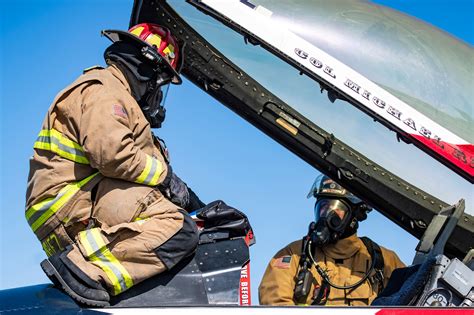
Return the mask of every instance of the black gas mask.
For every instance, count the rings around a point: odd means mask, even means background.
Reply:
[[[346,201],[339,199],[328,199],[324,198],[318,200],[315,205],[315,213],[316,223],[310,236],[313,246],[322,247],[328,244],[335,243],[340,239],[350,236],[356,232],[358,225],[357,219],[353,215],[354,212],[351,205]]]
[[[164,105],[169,87],[170,87],[169,82],[165,82],[169,80],[169,76],[168,76],[163,73],[158,76],[156,80],[152,80],[148,82],[147,92],[139,99],[137,101],[145,117],[150,124],[150,128],[160,128],[164,120],[165,120],[166,112]]]
[[[316,223],[312,225],[314,229],[308,234],[312,242],[313,246],[320,247],[330,244],[354,234],[358,227],[358,222],[367,219],[367,213],[372,210],[367,204],[337,183],[326,175],[321,174],[315,180],[306,198],[316,197],[317,201],[314,207]]]

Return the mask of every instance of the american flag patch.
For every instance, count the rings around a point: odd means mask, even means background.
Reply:
[[[113,107],[113,114],[117,116],[119,116],[123,118],[127,118],[128,120],[128,115],[125,109],[120,105],[115,104],[111,107]]]
[[[291,256],[282,256],[282,257],[275,259],[272,264],[273,267],[281,269],[289,269],[290,267],[291,260]]]

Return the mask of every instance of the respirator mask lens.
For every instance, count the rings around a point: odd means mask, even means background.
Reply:
[[[316,202],[314,210],[315,218],[317,223],[321,218],[325,218],[327,223],[328,227],[335,231],[337,231],[343,228],[349,216],[350,207],[344,202],[338,199],[321,199]]]

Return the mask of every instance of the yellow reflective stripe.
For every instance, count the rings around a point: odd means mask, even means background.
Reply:
[[[83,246],[86,252],[86,255],[93,264],[96,265],[104,271],[111,282],[114,288],[114,293],[115,295],[121,292],[121,288],[120,283],[118,279],[111,269],[106,263],[102,261],[95,255],[95,251],[93,248],[93,243],[89,242],[88,237],[94,237],[91,231],[95,229],[90,229],[92,230],[87,230],[79,232],[78,237],[79,235],[79,240]]]
[[[92,179],[100,173],[95,173],[80,181],[75,183],[70,184],[61,189],[57,196],[53,198],[49,198],[38,203],[29,208],[26,212],[25,215],[29,224],[34,232],[41,226],[55,213],[79,191],[82,186],[83,186]]]
[[[152,158],[151,157],[147,155],[146,158],[146,164],[144,169],[137,179],[134,181],[138,183],[143,183],[147,177],[150,171],[152,162]]]
[[[147,42],[153,46],[154,45],[159,49],[162,40],[158,35],[154,34],[150,34],[146,39]]]
[[[149,184],[147,184],[153,186],[158,185],[158,180],[163,171],[162,165],[160,161],[158,160],[156,160],[157,165],[156,170],[153,175]]]
[[[127,289],[133,286],[133,282],[132,278],[128,272],[119,261],[110,251],[105,244],[98,229],[95,229],[95,231],[93,231],[94,237],[96,240],[102,254],[119,270],[125,281],[126,287]]]
[[[163,50],[163,52],[166,56],[167,55],[171,53],[172,52],[174,52],[174,46],[170,44]]]
[[[56,130],[52,129],[50,130],[41,130],[35,143],[34,148],[38,149],[47,150],[57,154],[60,156],[72,161],[83,164],[89,164],[89,162],[85,155],[84,149],[80,145],[73,141],[69,139]]]
[[[90,233],[90,230],[79,231],[78,236],[79,240],[83,246],[83,247],[86,252],[86,256],[89,257],[93,255],[94,254],[94,250],[92,249],[92,245],[88,242],[87,237],[88,233]]]
[[[144,169],[142,172],[135,181],[135,182],[147,185],[154,186],[158,184],[158,180],[163,171],[163,167],[160,161],[148,155],[146,157],[146,164]]]
[[[133,220],[133,222],[137,223],[139,225],[141,225],[148,221],[151,218],[147,217],[143,218],[138,217]]]
[[[128,272],[120,263],[107,247],[98,228],[95,228],[79,232],[79,239],[86,252],[86,255],[92,263],[96,265],[104,271],[111,282],[114,289],[114,294],[116,295],[133,286],[133,280]]]
[[[131,33],[139,37],[141,33],[144,29],[144,27],[138,27],[136,28],[129,33]]]
[[[27,220],[29,220],[33,214],[43,207],[43,206],[56,199],[56,198],[52,197],[54,198],[48,198],[44,200],[39,203],[34,205],[27,210],[25,214]],[[60,193],[67,188],[67,186],[63,188],[58,194],[58,195],[62,194]]]

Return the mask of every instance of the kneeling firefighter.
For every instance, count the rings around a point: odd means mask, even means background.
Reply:
[[[77,301],[91,305],[104,306],[108,304],[111,295],[117,295],[142,281],[171,268],[195,250],[198,240],[197,227],[187,212],[202,207],[203,203],[172,170],[164,142],[152,133],[151,128],[159,128],[166,114],[162,102],[164,91],[171,84],[181,84],[179,72],[182,61],[179,44],[168,29],[155,24],[144,23],[135,26],[128,31],[102,31],[113,43],[104,52],[107,68],[95,67],[85,70],[83,75],[59,93],[49,109],[34,147],[34,154],[30,161],[30,169],[26,199],[26,218],[49,258],[40,264],[47,275]]]
[[[314,210],[316,221],[310,224],[308,234],[301,240],[293,242],[282,249],[273,257],[267,267],[259,288],[259,294],[260,304],[269,305],[319,305],[362,306],[370,304],[387,283],[393,270],[405,266],[394,252],[381,247],[366,237],[359,238],[356,233],[358,226],[358,222],[367,219],[367,213],[372,210],[368,205],[325,175],[321,175],[316,179],[308,196],[316,196],[316,202]]]

